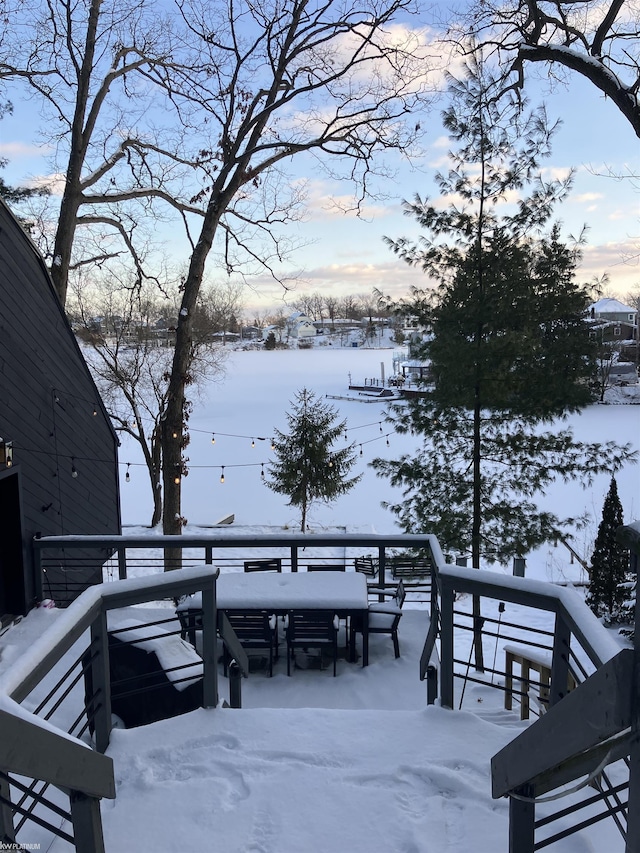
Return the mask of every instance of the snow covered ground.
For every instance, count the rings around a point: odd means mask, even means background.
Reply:
[[[372,637],[369,668],[339,660],[338,677],[311,667],[286,676],[286,662],[281,658],[271,679],[258,670],[243,683],[243,710],[203,710],[136,730],[115,730],[109,752],[115,763],[117,798],[102,805],[107,850],[113,853],[187,853],[210,849],[233,853],[310,853],[329,849],[341,853],[492,853],[507,850],[507,802],[490,799],[490,757],[527,725],[501,707],[502,694],[479,685],[467,687],[461,712],[426,706],[426,687],[418,679],[418,662],[428,625],[427,611],[408,602],[400,624],[401,659],[395,660],[389,636]],[[380,361],[390,373],[391,350],[327,349],[306,351],[236,352],[231,357],[226,382],[206,387],[191,416],[190,474],[184,481],[184,512],[192,530],[234,513],[236,525],[283,526],[296,530],[297,515],[261,482],[261,467],[269,458],[269,441],[274,426],[284,427],[287,402],[303,385],[321,395],[344,395],[349,381],[380,376]],[[379,504],[391,491],[365,464],[375,455],[400,454],[412,439],[392,436],[387,448],[381,404],[333,401],[348,422],[349,438],[362,444],[361,481],[352,492],[330,507],[319,507],[312,513],[312,528],[340,527],[353,531],[398,532],[392,516]],[[593,406],[570,421],[579,437],[640,442],[640,406]],[[592,514],[592,523],[576,537],[574,548],[588,560],[609,481],[603,476],[585,491],[578,484],[558,487],[544,499],[551,508]],[[123,519],[132,533],[147,522],[151,512],[148,481],[133,444],[124,444],[120,452]],[[54,609],[40,608],[0,637],[0,675],[61,615]],[[549,546],[527,556],[527,577],[572,583],[584,581],[584,573],[565,548]],[[555,846],[560,853],[611,853],[624,847],[608,820]],[[626,521],[640,517],[639,469],[629,466],[617,475]],[[545,629],[552,623],[548,616],[508,606],[505,618]],[[62,840],[51,841],[41,830],[30,830],[20,839],[57,853],[71,849]],[[498,643],[484,651],[489,660],[503,653]],[[219,484],[221,466],[225,466],[225,484]],[[35,695],[24,704],[33,708],[39,696]],[[130,470],[130,482],[125,482],[126,462]],[[229,689],[223,678],[221,696]]]

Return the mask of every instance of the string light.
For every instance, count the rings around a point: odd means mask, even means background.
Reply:
[[[214,445],[216,440],[215,438],[215,434],[212,433],[211,442],[212,445]]]
[[[127,468],[125,476],[125,480],[128,484],[129,483],[131,478],[130,475],[129,469],[130,465],[130,463],[127,463]]]
[[[78,472],[75,466],[74,456],[72,458],[71,475],[74,479],[78,477]]]
[[[261,478],[265,479],[264,478],[265,476],[264,467],[264,463],[262,463],[261,466]]]
[[[221,466],[221,470],[220,483],[223,484],[224,484],[225,480],[224,470],[224,466]]]
[[[251,446],[253,448],[255,448],[255,441],[252,437]]]
[[[95,418],[97,415],[97,409],[94,405],[92,413]]]

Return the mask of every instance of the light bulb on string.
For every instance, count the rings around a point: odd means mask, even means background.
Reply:
[[[97,415],[97,409],[94,405],[92,413],[95,418]]]
[[[130,470],[129,472],[130,463],[127,463],[127,468],[125,476],[125,482],[129,483],[131,478],[130,477]]]
[[[383,431],[382,422],[379,422],[379,429],[382,434]]]
[[[223,484],[224,484],[225,480],[224,470],[224,466],[221,466],[221,470],[220,483]]]
[[[71,475],[74,479],[78,477],[78,472],[75,466],[75,463],[73,458],[72,457]]]
[[[360,447],[360,451],[359,455],[362,456],[363,454],[363,449],[361,444]]]
[[[252,448],[255,448],[255,439],[252,438],[251,445]]]
[[[265,476],[264,468],[264,464],[262,462],[261,467],[261,478],[264,478]]]
[[[271,440],[271,449],[272,451],[275,450],[275,443],[273,437]]]
[[[386,437],[386,445],[389,446],[390,446],[390,444],[388,434]]]
[[[177,431],[173,431],[172,435],[173,439],[177,439],[178,437],[178,435]]]
[[[211,441],[212,445],[215,444],[215,434],[212,434]]]

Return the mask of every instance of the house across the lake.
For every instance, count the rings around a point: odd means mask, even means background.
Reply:
[[[622,303],[618,300],[613,298],[602,298],[589,307],[589,317],[593,332],[602,338],[602,342],[619,342],[636,339],[637,333],[638,314],[637,310]]]
[[[117,438],[77,342],[60,303],[42,257],[6,204],[0,200],[0,292],[3,309],[0,314],[0,515],[3,524],[0,539],[0,620],[22,615],[42,599],[53,599],[59,604],[67,604],[90,584],[102,581],[102,566],[107,554],[73,554],[73,561],[61,550],[44,569],[37,565],[32,548],[33,537],[69,534],[119,534],[121,530],[119,500]]]

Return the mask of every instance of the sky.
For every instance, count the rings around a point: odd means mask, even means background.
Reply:
[[[380,197],[366,201],[361,218],[336,211],[334,201],[350,197],[353,187],[320,174],[311,158],[293,159],[291,181],[307,183],[306,221],[289,225],[287,235],[302,245],[277,271],[296,282],[294,292],[285,293],[279,285],[262,276],[253,279],[244,299],[248,315],[294,301],[298,293],[318,291],[335,296],[371,293],[373,286],[396,298],[407,293],[411,285],[425,286],[424,275],[395,258],[383,242],[383,237],[418,236],[417,226],[403,215],[402,202],[416,195],[435,197],[433,173],[444,165],[448,144],[440,124],[440,111],[446,103],[440,101],[427,115],[419,116],[425,135],[423,143],[424,154],[411,164],[396,161],[393,178],[378,185]],[[563,227],[563,236],[578,235],[586,224],[588,232],[579,278],[586,282],[609,276],[606,294],[622,297],[640,284],[640,201],[639,192],[640,156],[638,142],[628,122],[589,82],[574,74],[550,88],[548,79],[532,69],[527,92],[532,107],[544,99],[551,119],[562,118],[563,125],[555,139],[552,157],[544,164],[548,174],[564,174],[572,167],[576,172],[572,194],[555,212]],[[46,152],[38,143],[38,117],[33,104],[13,95],[14,111],[0,122],[0,156],[10,160],[3,174],[9,184],[30,184],[47,174]],[[166,235],[166,244],[177,263],[188,256],[187,247],[174,230]],[[636,179],[614,177],[634,175]]]

